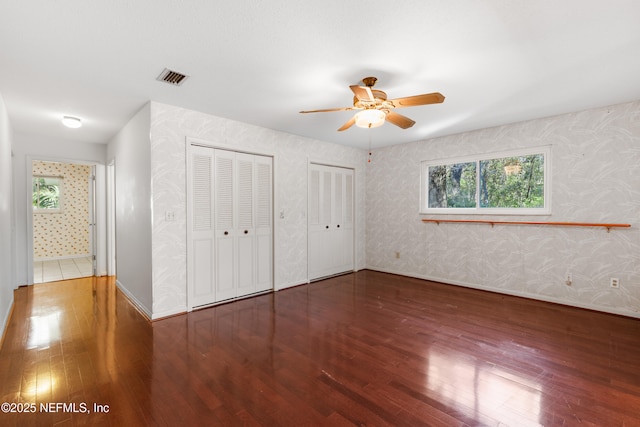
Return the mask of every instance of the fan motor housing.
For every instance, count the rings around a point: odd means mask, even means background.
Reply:
[[[354,108],[362,109],[373,108],[378,108],[382,107],[387,99],[386,93],[380,90],[371,89],[372,94],[374,98],[374,102],[360,101],[355,95],[353,99],[353,104]]]

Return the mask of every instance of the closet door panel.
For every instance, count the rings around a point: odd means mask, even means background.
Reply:
[[[214,245],[212,239],[198,239],[193,241],[192,246],[192,253],[194,265],[193,272],[193,288],[191,294],[193,306],[196,306],[208,303],[215,300],[214,274],[213,263],[210,261],[213,259]]]
[[[248,295],[273,288],[273,195],[272,158],[211,148],[190,146],[188,194],[189,211],[188,280],[189,304],[191,308]]]
[[[189,156],[188,192],[187,196],[190,209],[190,214],[187,220],[190,233],[190,245],[188,249],[188,268],[190,272],[188,276],[188,291],[190,308],[210,303],[215,300],[214,271],[213,256],[215,243],[214,238],[213,215],[214,211],[212,194],[213,190],[213,151],[202,147],[192,147]]]
[[[263,291],[273,288],[273,275],[272,271],[273,257],[273,234],[272,230],[273,212],[273,197],[272,190],[273,186],[272,157],[256,156],[255,161],[255,186],[256,190],[255,195],[255,246],[256,250],[255,271],[255,277],[256,291]]]
[[[321,277],[333,274],[334,254],[333,256],[334,245],[334,241],[332,237],[333,227],[332,211],[333,201],[332,193],[333,191],[333,173],[331,168],[324,166],[321,175],[321,219],[322,231],[320,245],[320,268],[318,273]]]
[[[309,201],[308,246],[308,272],[310,280],[326,276],[331,274],[332,256],[332,240],[330,236],[332,229],[332,191],[333,173],[329,167],[322,165],[311,164],[309,172]]]
[[[341,220],[339,224],[340,242],[340,246],[337,251],[339,255],[338,265],[337,269],[343,271],[354,270],[354,265],[353,250],[354,246],[353,225],[353,210],[354,198],[353,200],[354,189],[353,170],[349,169],[344,169],[342,175],[343,190],[340,196],[342,200],[342,213]]]
[[[257,257],[255,269],[256,279],[256,291],[263,291],[273,288],[271,255],[272,251],[272,240],[270,235],[257,235],[256,238]]]
[[[234,176],[235,172],[235,153],[222,150],[215,150],[215,227],[216,245],[215,252],[216,284],[216,301],[220,301],[235,297],[237,285],[235,271],[237,267],[236,261],[237,257],[235,241],[236,237],[236,221],[235,196],[236,188]]]
[[[344,239],[344,227],[343,216],[344,201],[343,197],[344,193],[344,175],[346,170],[338,168],[333,168],[332,173],[333,177],[331,193],[331,201],[333,205],[332,214],[332,219],[328,244],[331,258],[330,264],[331,268],[331,274],[335,274],[343,272],[343,254],[345,242]]]
[[[235,196],[235,201],[237,209],[237,227],[236,231],[237,263],[237,296],[247,295],[255,292],[255,280],[254,276],[255,256],[254,204],[254,156],[237,152],[235,156],[237,172],[236,176],[237,188]]]
[[[237,288],[238,288],[236,296],[241,296],[250,294],[255,292],[254,268],[255,264],[254,249],[254,236],[247,236],[239,235],[237,245],[238,250],[237,267]]]
[[[220,238],[216,240],[217,244],[216,249],[216,269],[217,273],[216,278],[216,297],[215,301],[222,301],[236,296],[236,280],[234,272],[236,266],[234,254],[235,250],[233,242],[233,237],[229,236],[230,237]]]
[[[353,269],[353,170],[330,166],[310,164],[309,181],[309,279],[311,280],[344,272]]]

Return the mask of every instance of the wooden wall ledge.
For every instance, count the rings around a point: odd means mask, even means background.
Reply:
[[[491,220],[467,220],[445,219],[422,219],[422,222],[429,223],[435,223],[439,225],[441,223],[465,223],[486,224],[490,224],[492,227],[496,224],[519,225],[557,226],[568,227],[605,227],[609,233],[612,228],[628,228],[632,226],[630,224],[610,223],[593,223],[571,222],[555,222],[533,221],[513,221]]]

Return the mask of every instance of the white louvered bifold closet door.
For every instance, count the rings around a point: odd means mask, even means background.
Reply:
[[[215,249],[216,291],[215,301],[221,301],[236,297],[237,293],[237,225],[236,212],[235,153],[223,150],[215,150],[215,235],[216,245]]]
[[[188,263],[189,304],[192,308],[273,289],[272,222],[272,158],[223,150],[192,146],[190,160],[189,204],[191,211]]]
[[[256,292],[265,291],[273,288],[273,263],[272,259],[273,237],[272,228],[273,196],[272,191],[273,185],[272,158],[263,156],[255,156],[255,185],[256,190],[255,195],[255,247],[256,251],[255,268],[255,282]]]
[[[353,270],[354,266],[353,259],[353,199],[354,191],[353,170],[349,169],[315,164],[311,164],[309,171],[309,213],[308,224],[309,246],[308,251],[309,279],[312,280]]]
[[[254,168],[252,155],[236,153],[237,174],[236,178],[237,186],[236,201],[237,199],[237,229],[236,233],[237,237],[236,241],[237,257],[237,295],[247,295],[255,292],[255,240],[254,217]]]
[[[213,261],[214,253],[213,192],[213,150],[201,147],[192,147],[189,158],[188,191],[188,201],[191,211],[188,217],[189,240],[188,255],[188,269],[189,273],[188,280],[189,304],[191,308],[208,304],[215,300],[214,275],[214,265]]]

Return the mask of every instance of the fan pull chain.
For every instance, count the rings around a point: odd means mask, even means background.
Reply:
[[[371,123],[369,125],[369,148],[368,162],[370,165],[371,161],[372,154],[371,151],[371,142],[372,138]]]

